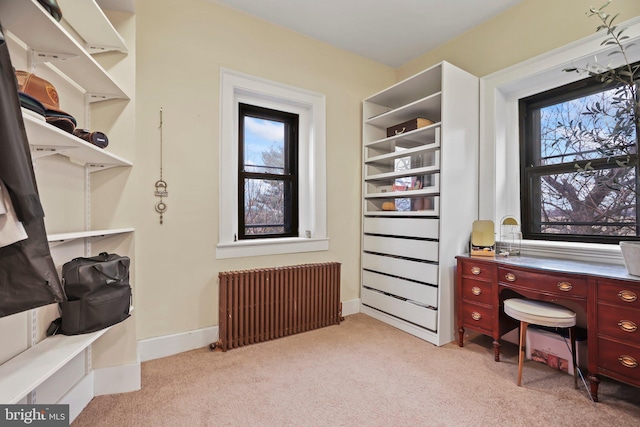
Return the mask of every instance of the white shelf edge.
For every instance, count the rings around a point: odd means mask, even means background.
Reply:
[[[22,108],[23,112],[23,118],[30,146],[32,151],[39,152],[35,157],[43,157],[47,155],[59,154],[67,157],[73,161],[82,165],[87,165],[92,166],[92,172],[96,170],[103,170],[107,168],[119,166],[132,166],[132,163],[110,152],[96,146],[58,128],[47,123],[47,122],[35,117],[30,113],[26,113],[26,109]]]
[[[420,211],[366,211],[364,215],[369,217],[373,216],[406,217],[404,216],[429,217],[437,217],[438,213],[434,210],[422,210]]]
[[[440,148],[440,144],[437,142],[427,145],[420,146],[408,149],[396,151],[381,155],[369,157],[364,161],[367,164],[381,163],[385,161],[406,157],[413,154],[424,153],[435,150]]]
[[[366,119],[364,124],[379,127],[384,127],[388,125],[393,125],[398,124],[396,121],[402,122],[404,120],[410,120],[412,115],[406,115],[405,112],[412,112],[423,105],[432,102],[437,98],[441,98],[442,91],[439,91],[410,103],[375,116]],[[433,118],[427,117],[423,117],[431,120],[435,120]],[[395,116],[403,117],[405,118],[394,118]],[[391,120],[391,122],[387,121]]]
[[[127,53],[128,49],[124,40],[113,26],[95,0],[85,0],[80,2],[76,0],[57,0],[63,12],[63,19],[69,23],[85,42],[85,49],[91,53],[95,53],[111,51],[118,51],[123,53]]]
[[[47,238],[49,242],[58,242],[60,243],[79,239],[99,237],[104,237],[134,232],[136,230],[133,228],[122,228],[120,229],[114,229],[92,230],[75,232],[61,233],[57,233],[48,235]]]
[[[414,190],[400,191],[380,193],[373,193],[365,195],[365,200],[385,198],[410,198],[426,196],[432,196],[439,195],[439,189],[422,189],[420,190]]]
[[[429,174],[438,173],[440,169],[440,164],[429,166],[400,171],[397,171],[379,174],[365,176],[364,180],[367,182],[374,181],[383,181],[406,177],[416,176]]]
[[[416,139],[410,139],[420,137],[422,133],[427,133],[431,131],[435,131],[436,128],[440,128],[442,122],[437,122],[430,125],[407,132],[389,137],[384,138],[364,143],[364,148],[375,148],[375,146],[380,145],[392,143],[392,142],[405,140],[410,142],[419,143]]]
[[[55,67],[67,77],[91,94],[104,94],[108,97],[94,99],[97,100],[113,98],[130,99],[124,90],[110,75],[61,24],[50,16],[37,0],[21,0],[19,1],[0,1],[0,13],[4,28],[13,36],[34,51],[47,53],[53,55],[71,56],[71,59],[55,60]],[[49,62],[49,58],[43,58],[43,62]]]
[[[103,335],[110,328],[106,328],[99,331],[87,334],[69,336],[61,335],[55,335],[44,339],[37,344],[14,357],[0,366],[0,402],[4,404],[12,404],[16,403],[54,374],[63,366]]]

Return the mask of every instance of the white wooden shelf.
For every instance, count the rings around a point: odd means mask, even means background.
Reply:
[[[421,98],[426,94],[431,94],[441,92],[442,88],[442,66],[439,64],[404,80],[394,85],[367,98],[367,103],[384,106],[391,110],[408,104]]]
[[[394,151],[396,147],[409,148],[426,145],[426,141],[432,141],[439,144],[439,138],[440,122],[401,134],[369,142],[364,144],[364,148],[388,152]]]
[[[385,192],[366,194],[365,199],[380,199],[403,198],[408,198],[429,196],[438,195],[439,193],[439,188],[432,189],[430,187],[429,189],[409,190],[403,191]]]
[[[440,164],[435,164],[437,165],[423,167],[391,172],[372,175],[368,175],[364,178],[366,182],[383,181],[391,181],[400,178],[424,175],[437,173],[440,169]]]
[[[123,228],[119,229],[115,229],[93,230],[74,232],[50,234],[46,237],[51,246],[56,246],[65,243],[80,239],[91,239],[91,241],[95,241],[112,236],[134,232],[135,228]]]
[[[393,163],[396,159],[407,157],[416,154],[421,154],[429,152],[439,148],[441,144],[437,143],[433,143],[435,144],[417,146],[409,149],[404,149],[396,151],[389,152],[389,153],[371,157],[365,159],[365,164],[382,164],[389,165]]]
[[[441,121],[441,91],[415,101],[411,103],[386,112],[373,117],[365,121],[366,124],[382,128],[386,128],[397,125],[406,121],[421,117],[437,122]]]
[[[81,139],[73,135],[47,123],[35,114],[23,108],[23,116],[28,139],[31,147],[32,155],[36,159],[42,157],[55,154],[64,155],[77,164],[90,166],[90,171],[104,170],[112,167],[123,166],[132,166],[132,163],[120,157]]]
[[[63,12],[63,17],[85,41],[85,49],[91,53],[96,53],[110,51],[118,51],[123,53],[127,53],[128,49],[124,40],[115,29],[95,0],[85,0],[81,1],[73,0],[57,0]]]
[[[478,79],[450,64],[442,62],[363,100],[363,162],[362,166],[363,232],[361,291],[362,311],[437,345],[442,345],[454,339],[452,268],[455,255],[468,244],[467,226],[477,217],[477,201]],[[386,129],[417,118],[430,119],[434,124],[388,137]],[[416,281],[429,284],[429,293],[414,286]]]
[[[54,19],[46,11],[36,0],[21,0],[19,1],[0,1],[0,15],[2,19],[2,25],[32,50],[34,63],[54,61],[54,66],[90,94],[90,101],[97,101],[114,98],[130,99],[126,93],[111,77],[97,61]]]
[[[0,404],[13,404],[18,402],[25,396],[45,381],[106,332],[110,328],[106,328],[92,333],[72,336],[56,335],[46,338],[34,346],[21,353],[0,366]]]

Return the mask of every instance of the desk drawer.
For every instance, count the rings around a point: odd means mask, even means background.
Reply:
[[[533,272],[511,268],[498,267],[498,279],[500,282],[533,290],[550,293],[561,296],[581,297],[586,299],[587,295],[587,280],[563,275],[557,275],[545,272]]]
[[[462,269],[461,274],[464,276],[470,276],[490,280],[494,280],[496,273],[496,268],[490,265],[478,262],[469,258],[468,260],[462,260]]]
[[[640,310],[636,310],[599,304],[597,317],[598,321],[598,334],[616,338],[636,345],[640,345]]]
[[[621,379],[636,383],[640,382],[640,347],[626,345],[600,338],[598,341],[598,367],[605,370],[619,375]]]
[[[480,303],[491,305],[492,301],[492,283],[490,282],[478,280],[470,278],[462,278],[462,293],[463,299],[471,302]]]
[[[462,324],[472,329],[484,332],[491,335],[493,331],[493,308],[488,306],[484,306],[468,303],[463,303],[461,308],[462,310]]]
[[[640,309],[640,285],[631,286],[624,282],[616,282],[598,281],[598,302],[607,302],[617,306],[631,308]]]

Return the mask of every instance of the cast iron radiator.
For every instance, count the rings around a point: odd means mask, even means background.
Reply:
[[[226,350],[274,339],[340,323],[341,319],[340,284],[340,263],[330,262],[261,269],[245,270],[219,273],[219,341],[211,345],[212,349]]]

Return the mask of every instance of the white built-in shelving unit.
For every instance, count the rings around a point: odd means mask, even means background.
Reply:
[[[0,15],[5,35],[11,44],[12,62],[19,62],[29,70],[38,74],[42,71],[66,82],[77,90],[72,95],[78,98],[76,104],[84,105],[82,123],[87,128],[90,124],[90,104],[112,99],[129,100],[126,90],[98,62],[92,55],[98,52],[115,51],[125,55],[128,50],[125,42],[95,0],[58,0],[63,12],[63,22],[56,22],[36,0],[0,1]],[[73,336],[58,335],[45,338],[43,329],[58,315],[50,306],[0,319],[0,328],[5,346],[12,346],[13,354],[0,360],[0,403],[71,403],[71,419],[75,417],[93,395],[91,345],[107,332],[109,328],[93,333]],[[48,234],[48,239],[53,258],[62,259],[74,251],[67,248],[75,243],[77,256],[91,255],[91,243],[102,239],[131,236],[134,230],[131,226],[108,229],[92,229],[90,212],[91,200],[91,177],[94,173],[117,167],[128,168],[132,163],[106,149],[102,149],[46,123],[43,118],[23,108],[23,117],[36,172],[53,172],[54,176],[71,172],[76,176],[82,176],[86,182],[79,186],[81,193],[74,196],[81,202],[74,204],[86,212],[73,217],[83,217],[82,224],[66,224],[76,230]],[[89,388],[88,395],[70,395],[74,387]],[[39,191],[56,191],[42,182],[38,182]],[[29,336],[24,339],[19,338],[16,329],[23,329]],[[61,156],[62,161],[47,162],[55,156]],[[20,52],[20,58],[13,58],[14,52]],[[25,324],[15,328],[23,319]],[[110,140],[110,147],[118,142]]]
[[[454,257],[466,249],[473,220],[477,219],[479,83],[478,78],[444,61],[364,100],[363,105],[363,218],[361,311],[440,346],[454,339]],[[388,137],[386,129],[417,118],[429,119],[432,124]]]

